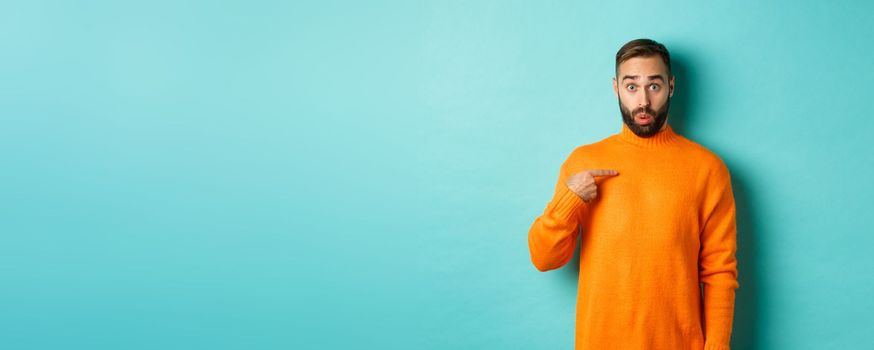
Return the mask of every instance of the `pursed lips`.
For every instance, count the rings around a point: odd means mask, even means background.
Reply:
[[[653,118],[650,114],[642,113],[635,116],[635,120],[640,124],[642,125],[646,125],[652,122]]]

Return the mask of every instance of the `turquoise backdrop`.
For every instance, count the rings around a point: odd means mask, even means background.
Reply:
[[[732,344],[734,349],[874,349],[874,271],[872,217],[874,54],[871,1],[650,2],[514,1],[4,1],[0,7],[0,214],[0,348],[15,349],[572,349],[578,259],[559,270],[541,273],[529,261],[527,230],[551,197],[559,166],[574,147],[618,133],[621,121],[611,84],[615,51],[631,38],[648,37],[664,43],[673,54],[677,85],[670,121],[677,131],[718,153],[730,167],[738,206],[740,283]]]

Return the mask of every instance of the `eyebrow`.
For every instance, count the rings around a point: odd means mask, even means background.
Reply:
[[[651,75],[647,77],[651,80],[655,80],[657,79],[662,81],[663,82],[664,82],[664,78],[660,75]],[[623,82],[625,79],[630,79],[635,80],[639,78],[639,76],[635,75],[626,75],[622,78]]]

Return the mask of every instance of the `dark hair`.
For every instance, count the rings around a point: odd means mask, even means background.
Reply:
[[[629,59],[636,57],[649,57],[657,55],[661,57],[668,70],[668,78],[672,77],[672,71],[670,61],[670,54],[664,45],[653,40],[642,38],[640,39],[636,39],[628,42],[620,48],[616,55],[615,71],[618,75],[618,68],[621,63]]]

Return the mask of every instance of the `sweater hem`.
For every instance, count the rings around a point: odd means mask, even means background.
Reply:
[[[721,344],[719,344],[705,343],[705,345],[704,350],[730,350],[730,346]]]

